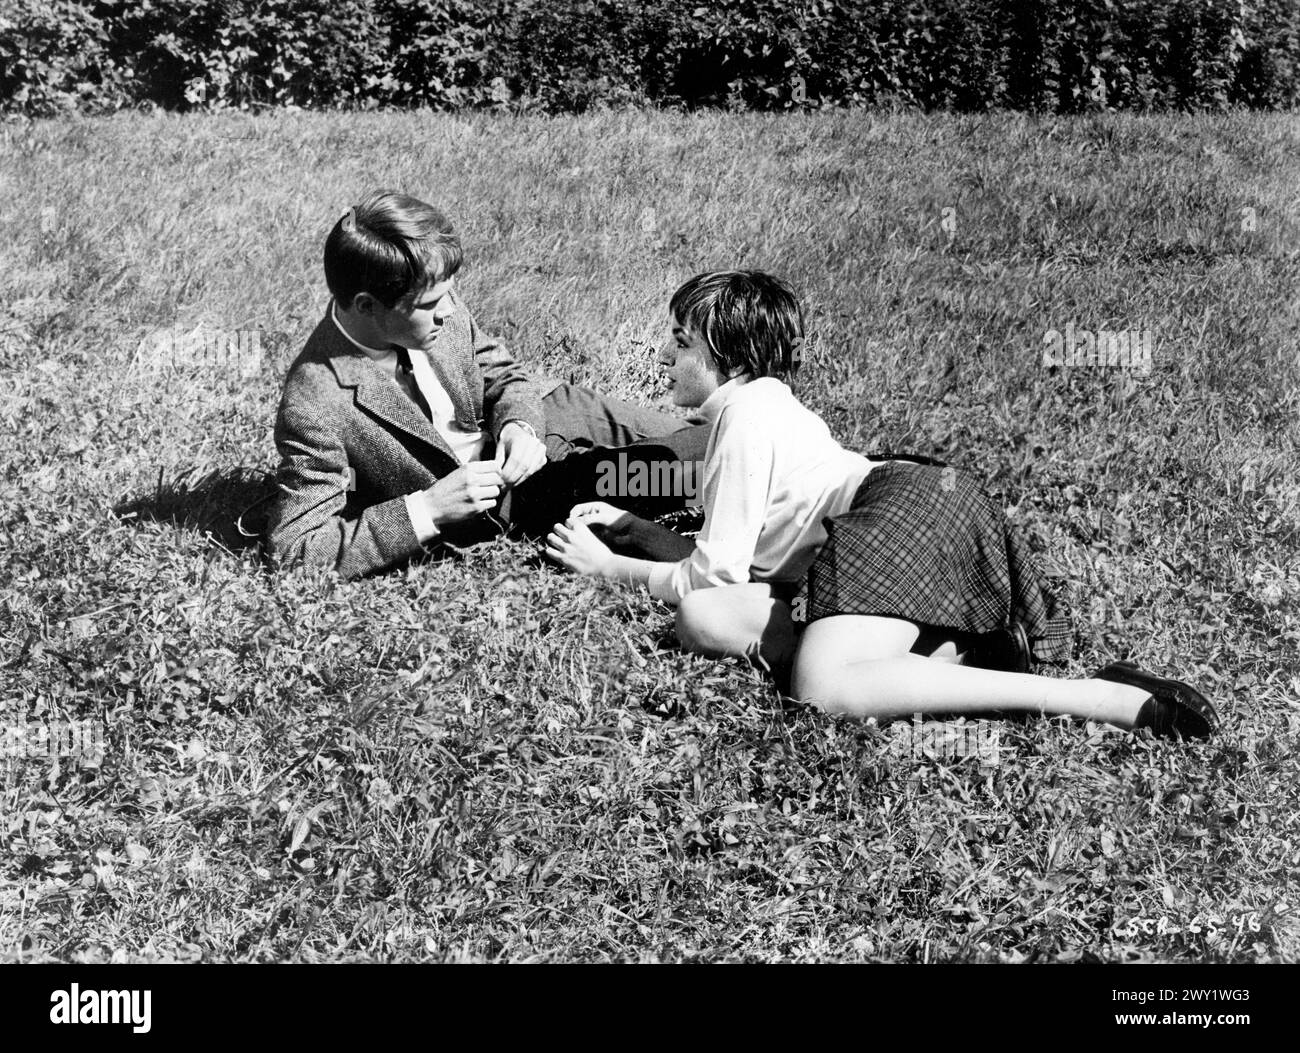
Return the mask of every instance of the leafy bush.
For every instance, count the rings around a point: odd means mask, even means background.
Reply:
[[[492,29],[497,23],[497,6],[477,0],[382,0],[375,6],[389,34],[389,52],[382,69],[375,72],[370,83],[375,100],[405,105],[425,105],[448,107],[481,104],[491,91],[491,79],[497,74],[487,72],[500,51],[492,40]]]
[[[78,109],[92,109],[120,104],[122,96],[117,69],[107,49],[108,29],[104,21],[92,14],[89,5],[68,0],[7,0],[0,8],[0,105],[38,117]]]
[[[110,26],[116,51],[131,56],[147,89],[145,97],[170,108],[294,104],[320,106],[364,103],[373,86],[368,77],[386,61],[387,33],[371,3],[324,0],[261,0],[257,3],[214,0],[113,0],[95,5],[101,18]]]
[[[1230,106],[1291,107],[1300,99],[1300,6],[1292,0],[811,0],[728,0],[692,7],[659,0],[382,0],[10,0],[0,18],[0,107],[34,115],[150,103],[177,109],[284,105],[355,108],[368,106],[505,107],[561,112],[625,103],[762,108],[870,104],[893,100],[927,109],[975,110],[1009,108],[1064,112],[1110,109],[1221,109]]]

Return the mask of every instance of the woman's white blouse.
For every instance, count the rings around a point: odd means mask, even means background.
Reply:
[[[841,447],[819,416],[802,406],[783,382],[775,379],[738,377],[719,387],[701,407],[700,413],[713,424],[705,459],[703,489],[704,522],[692,554],[678,563],[657,563],[649,576],[650,593],[674,605],[694,589],[748,582],[798,582],[827,538],[822,520],[845,512],[872,465],[864,456]]]

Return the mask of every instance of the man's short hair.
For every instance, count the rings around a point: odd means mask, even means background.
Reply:
[[[407,295],[452,277],[462,264],[464,252],[447,216],[427,203],[393,190],[378,190],[350,210],[334,225],[325,243],[324,266],[327,285],[338,305],[347,310],[358,293],[368,292],[389,309]]]
[[[792,379],[797,371],[804,332],[802,308],[789,285],[769,274],[751,269],[700,273],[681,286],[670,300],[670,311],[679,322],[701,333],[718,367],[729,376],[741,371],[753,377],[773,377],[783,380]]]

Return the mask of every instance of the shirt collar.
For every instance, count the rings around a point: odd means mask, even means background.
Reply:
[[[369,347],[360,343],[349,334],[338,318],[336,301],[331,300],[330,309],[330,317],[342,335],[355,347],[371,359],[382,363],[397,353],[391,349],[378,349]]]
[[[747,374],[740,374],[719,386],[700,406],[697,412],[699,417],[709,424],[715,423],[725,405],[739,389],[753,379]]]

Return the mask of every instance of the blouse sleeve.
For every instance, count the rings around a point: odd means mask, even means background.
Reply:
[[[756,548],[766,517],[773,472],[773,444],[761,421],[750,419],[732,407],[725,407],[718,423],[714,444],[706,459],[703,489],[705,520],[691,555],[677,563],[658,563],[650,575],[648,589],[657,598],[676,605],[690,590],[748,582]]]

